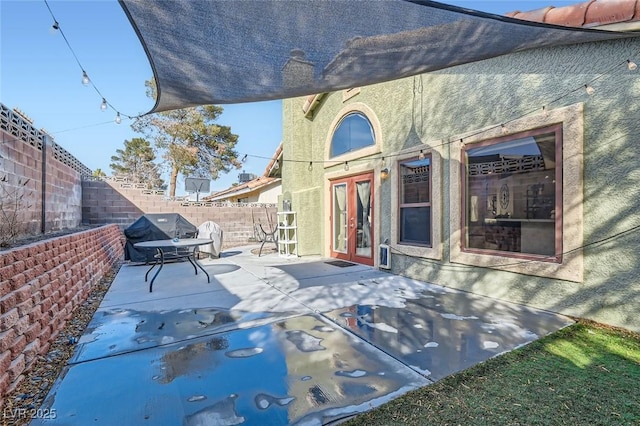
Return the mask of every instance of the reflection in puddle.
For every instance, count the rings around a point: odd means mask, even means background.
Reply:
[[[354,305],[334,310],[323,314],[338,325],[351,331],[366,341],[390,354],[408,366],[432,380],[437,380],[506,351],[511,350],[570,323],[568,319],[551,313],[529,310],[519,305],[505,303],[490,299],[452,291],[430,292],[405,301],[405,306],[401,308],[380,306],[375,311],[370,304]]]
[[[164,384],[171,382],[180,376],[185,376],[195,372],[215,368],[219,361],[217,357],[211,352],[226,350],[229,345],[228,340],[224,337],[215,337],[203,342],[187,345],[176,350],[168,352],[162,356],[161,360],[163,364],[161,368],[162,373],[157,381]]]
[[[235,400],[237,399],[237,395],[233,394],[228,397],[185,418],[184,424],[190,426],[221,425],[237,425],[245,422],[245,418],[237,415],[235,404]]]
[[[204,395],[195,395],[190,397],[186,400],[189,402],[194,402],[201,401],[206,399],[206,396]]]
[[[235,358],[245,358],[259,354],[263,352],[263,348],[259,348],[255,347],[257,348],[247,348],[239,349],[227,352],[226,354],[228,357]]]
[[[286,332],[287,339],[295,345],[300,351],[305,352],[321,351],[327,349],[319,343],[324,339],[318,338],[300,330],[293,330]]]
[[[99,358],[107,354],[112,355],[152,347],[169,344],[239,328],[263,323],[274,318],[274,314],[266,312],[249,312],[216,308],[199,308],[164,311],[140,311],[121,309],[100,311],[96,315],[88,328],[90,335],[85,334],[79,346],[70,363],[74,363]],[[120,336],[130,336],[129,340],[123,340]],[[287,316],[290,314],[282,313],[277,316]]]
[[[255,396],[255,404],[259,409],[264,410],[275,404],[281,407],[287,405],[296,399],[292,397],[277,398],[267,394],[260,393]]]
[[[483,348],[486,349],[493,349],[499,347],[499,343],[491,341],[487,341],[483,342]]]
[[[446,319],[462,321],[465,320],[475,320],[479,319],[478,317],[474,316],[462,316],[454,314],[446,313],[440,313],[441,316]]]
[[[311,405],[318,406],[326,404],[332,401],[331,394],[323,389],[320,385],[316,385],[308,389],[308,392],[306,398]]]
[[[349,383],[343,383],[342,388],[343,392],[348,395],[358,397],[362,397],[374,393],[378,391],[375,387],[367,384],[361,383],[355,383],[351,382]]]
[[[356,378],[365,376],[367,374],[365,371],[361,370],[354,370],[352,371],[338,371],[337,370],[336,375],[340,376]]]

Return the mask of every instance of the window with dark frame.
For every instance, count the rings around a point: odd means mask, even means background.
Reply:
[[[431,206],[431,156],[427,155],[422,158],[416,158],[399,161],[398,165],[399,173],[399,239],[398,243],[412,245],[431,246],[432,229]]]
[[[539,258],[560,262],[562,234],[561,212],[562,204],[562,125],[548,127],[463,147],[464,174],[463,185],[464,194],[462,210],[464,230],[463,250],[508,256]]]

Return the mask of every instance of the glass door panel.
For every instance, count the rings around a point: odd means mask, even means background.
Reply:
[[[373,222],[373,172],[361,175],[342,179],[332,182],[331,191],[332,202],[331,229],[332,234],[331,255],[337,258],[370,265],[374,264],[373,249]]]
[[[370,191],[372,182],[368,181],[356,182],[356,219],[356,255],[359,256],[372,257],[371,227],[371,211],[372,211]]]
[[[348,245],[348,236],[347,219],[348,215],[347,196],[347,183],[342,183],[333,185],[333,222],[332,226],[333,242],[332,247],[335,252],[346,253]]]

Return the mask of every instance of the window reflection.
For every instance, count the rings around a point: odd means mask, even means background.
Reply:
[[[561,190],[560,182],[556,182],[556,146],[559,138],[561,127],[557,126],[514,137],[510,140],[499,140],[466,150],[466,169],[467,175],[465,203],[466,247],[473,249],[551,256],[556,254],[556,196]]]
[[[399,234],[401,243],[424,245],[431,245],[431,183],[430,179],[431,161],[430,156],[423,159],[413,159],[399,163],[400,181],[400,230]]]
[[[334,132],[331,143],[331,147],[330,156],[334,157],[369,146],[375,145],[375,141],[373,129],[368,119],[362,113],[352,113],[345,116],[339,124]]]

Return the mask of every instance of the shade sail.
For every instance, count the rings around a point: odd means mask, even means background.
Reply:
[[[157,84],[158,99],[151,113],[199,105],[234,103],[278,99],[326,92],[378,83],[533,48],[571,44],[635,36],[635,34],[561,27],[517,20],[428,1],[389,0],[371,1],[337,0],[304,1],[284,0],[119,0],[147,52]]]

